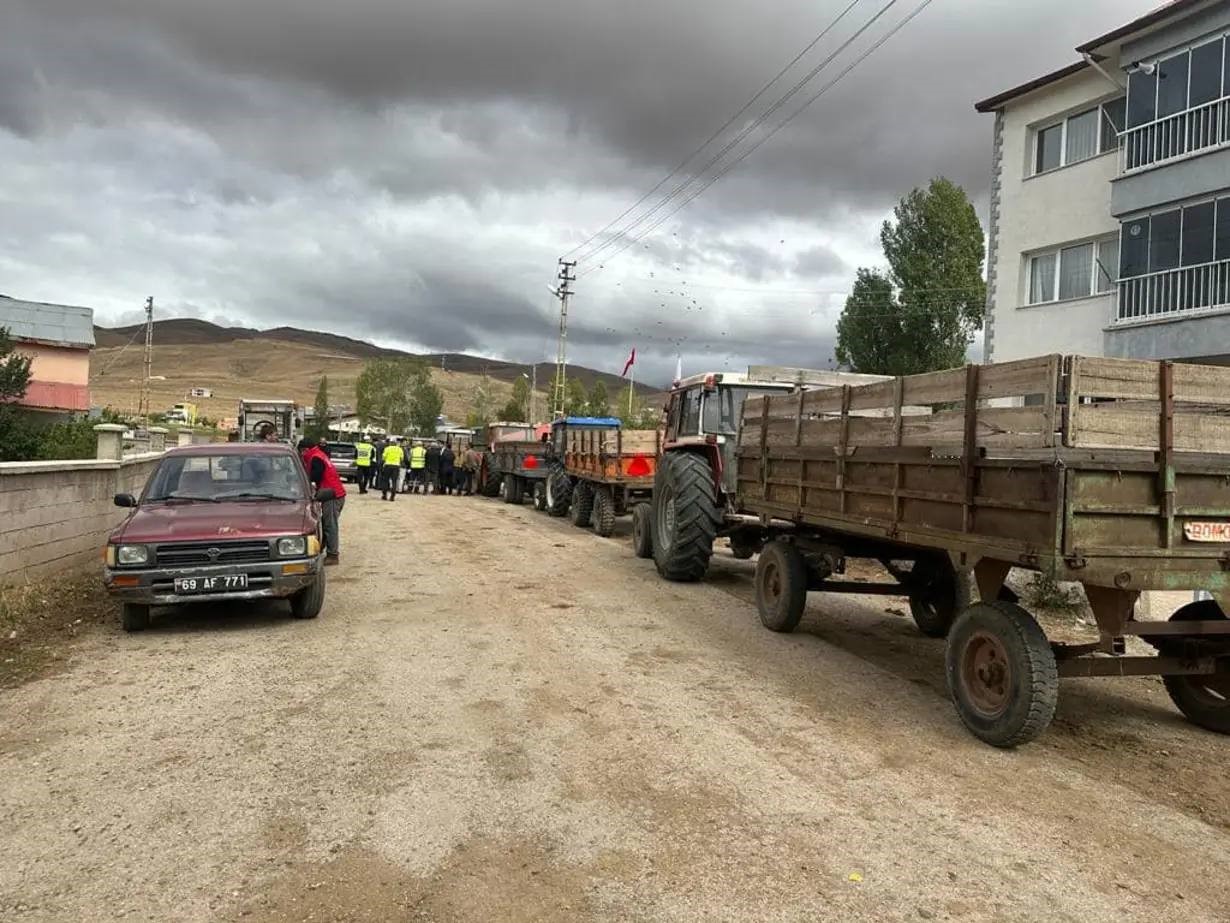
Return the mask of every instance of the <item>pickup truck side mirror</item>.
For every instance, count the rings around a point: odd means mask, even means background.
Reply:
[[[114,496],[114,505],[118,507],[127,508],[135,508],[138,504],[136,499],[132,494],[126,493],[121,493]]]
[[[336,491],[332,488],[320,488],[315,492],[314,500],[318,502],[322,502],[336,499]]]

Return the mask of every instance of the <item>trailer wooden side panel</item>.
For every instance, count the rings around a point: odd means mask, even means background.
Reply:
[[[564,434],[564,469],[572,476],[599,483],[616,484],[637,489],[652,487],[660,446],[660,434],[655,430],[623,430],[619,428],[569,427]]]
[[[1029,567],[1049,567],[1088,584],[1137,589],[1178,586],[1198,572],[1204,589],[1230,591],[1230,530],[1230,484],[1230,369],[1052,355],[998,365],[978,366],[806,393],[749,398],[745,404],[737,455],[738,505],[742,511],[773,519],[948,551],[971,561],[986,558]]]

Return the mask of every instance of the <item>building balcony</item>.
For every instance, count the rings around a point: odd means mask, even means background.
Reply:
[[[1134,277],[1120,278],[1118,286],[1118,300],[1114,324],[1127,324],[1176,319],[1230,308],[1230,259],[1192,266],[1160,271]]]
[[[1230,97],[1225,97],[1128,129],[1121,133],[1121,174],[1125,175],[1153,168],[1196,154],[1230,144]]]

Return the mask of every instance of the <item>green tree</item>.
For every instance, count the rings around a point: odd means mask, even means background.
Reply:
[[[413,368],[410,380],[408,415],[408,423],[417,434],[431,436],[435,434],[438,419],[442,412],[444,403],[442,394],[432,381],[430,368],[424,362],[412,361]]]
[[[587,397],[587,411],[591,416],[600,417],[610,416],[611,410],[607,392],[604,382],[596,379],[591,387]]]
[[[37,451],[39,438],[37,429],[23,412],[11,404],[25,396],[30,380],[31,359],[16,352],[14,342],[7,328],[0,327],[0,461],[13,461],[28,460],[34,457]]]
[[[505,417],[505,419],[529,422],[531,397],[530,381],[526,378],[520,376],[513,382],[512,396],[506,410],[515,405],[518,409],[515,416]]]
[[[565,414],[570,415],[585,415],[588,411],[588,398],[583,383],[577,378],[567,378],[565,392]]]
[[[475,386],[472,397],[471,408],[467,414],[466,426],[473,428],[483,427],[493,421],[494,401],[491,393],[489,377],[484,374],[479,383]]]
[[[374,423],[385,428],[390,433],[402,433],[411,420],[412,406],[411,393],[421,369],[429,376],[422,364],[407,358],[372,359],[366,363],[356,381],[356,410],[363,425]]]
[[[510,399],[500,410],[497,416],[499,421],[504,422],[529,422],[526,418],[523,405],[519,404],[515,399]]]
[[[840,363],[860,372],[901,375],[955,367],[964,363],[969,343],[983,322],[986,290],[982,274],[985,241],[982,228],[963,188],[940,176],[925,189],[915,189],[896,205],[893,221],[884,222],[880,235],[888,272],[861,268],[839,323],[836,355]]]
[[[316,394],[314,406],[314,416],[311,425],[305,428],[305,433],[311,438],[318,439],[325,439],[328,435],[329,411],[329,402],[327,375],[321,377]]]
[[[656,429],[660,423],[661,413],[660,408],[648,404],[627,385],[620,392],[613,410],[613,415],[621,418],[625,429]]]

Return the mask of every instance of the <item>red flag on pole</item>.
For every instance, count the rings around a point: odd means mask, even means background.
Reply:
[[[621,377],[626,377],[630,368],[635,364],[636,356],[636,350],[634,347],[621,373]]]

